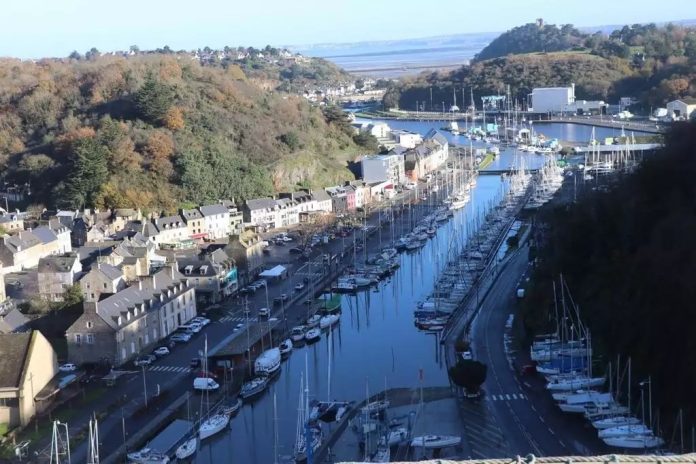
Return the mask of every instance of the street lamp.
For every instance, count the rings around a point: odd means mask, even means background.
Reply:
[[[262,280],[265,291],[266,306],[269,310],[270,312],[269,300],[267,284],[268,283],[267,280],[264,279]]]

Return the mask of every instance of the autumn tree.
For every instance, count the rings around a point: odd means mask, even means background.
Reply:
[[[171,158],[174,152],[174,142],[171,136],[162,130],[158,130],[151,133],[146,146],[146,151],[148,158],[150,172],[154,174],[160,175],[166,178],[170,178],[174,174]]]
[[[164,118],[164,126],[171,130],[175,131],[183,129],[185,124],[184,119],[183,111],[179,107],[173,106],[166,111]]]

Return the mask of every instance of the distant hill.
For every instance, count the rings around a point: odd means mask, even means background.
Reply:
[[[505,56],[511,54],[518,54],[536,52],[553,52],[570,50],[575,47],[581,47],[587,35],[582,33],[571,25],[559,26],[544,24],[542,19],[536,22],[516,27],[502,34],[485,47],[475,58],[480,61]]]

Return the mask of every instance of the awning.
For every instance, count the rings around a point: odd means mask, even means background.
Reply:
[[[273,269],[266,270],[260,273],[260,277],[280,277],[286,273],[286,269],[283,265],[278,265],[272,268]]]

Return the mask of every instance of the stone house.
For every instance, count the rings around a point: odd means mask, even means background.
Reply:
[[[23,216],[18,213],[14,212],[2,212],[0,215],[0,225],[7,233],[12,234],[20,231],[24,229],[24,220]]]
[[[263,253],[264,245],[260,236],[252,231],[248,230],[237,236],[232,236],[228,245],[225,249],[225,253],[232,258],[233,258],[237,266],[240,285],[245,285],[254,280],[261,271],[263,267]]]
[[[58,365],[57,356],[51,345],[39,331],[0,335],[0,395],[0,424],[7,424],[10,428],[27,425],[34,415],[41,411],[36,409],[41,407],[42,403],[35,400],[37,394],[58,374]]]
[[[201,255],[189,257],[176,257],[178,271],[190,280],[196,291],[197,303],[202,304],[209,304],[216,303],[237,291],[237,270],[233,260],[227,256],[223,249],[219,249],[210,255]]]
[[[140,278],[138,282],[114,294],[95,302],[84,302],[84,312],[66,331],[69,359],[76,364],[106,362],[118,366],[154,348],[159,342],[191,319],[196,316],[195,289],[188,279],[179,273],[174,266],[166,266],[154,274]]]
[[[90,302],[94,302],[99,300],[102,294],[114,294],[126,288],[126,282],[122,271],[118,268],[107,263],[96,263],[80,280],[80,284],[84,300]]]
[[[63,301],[65,291],[77,282],[79,275],[82,271],[82,266],[77,254],[66,254],[43,257],[39,260],[37,276],[39,295],[48,301],[55,302]]]

